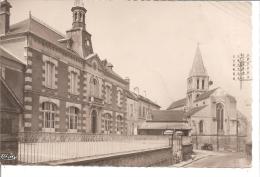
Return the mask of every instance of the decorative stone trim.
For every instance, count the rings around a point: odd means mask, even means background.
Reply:
[[[112,88],[112,84],[108,82],[105,82],[105,86],[108,86]]]
[[[107,113],[111,115],[112,117],[113,113],[114,112],[107,110],[103,110],[103,115]]]
[[[30,85],[25,85],[24,89],[27,91],[30,90],[32,90],[32,86]]]
[[[25,72],[27,74],[32,74],[32,69],[31,68],[27,68]]]
[[[32,82],[32,77],[27,76],[26,78],[25,76],[25,82]]]
[[[32,114],[30,114],[26,113],[25,115],[24,113],[24,118],[27,119],[31,119],[32,118]]]
[[[116,112],[116,117],[120,115],[120,117],[121,115],[123,119],[124,118],[124,114],[122,113],[120,113]]]
[[[40,95],[39,101],[41,105],[43,102],[50,102],[55,103],[59,108],[60,106],[60,100],[52,98],[41,96]]]
[[[31,125],[32,127],[31,122],[25,122],[24,125],[26,127],[31,127]]]
[[[77,108],[80,110],[81,110],[81,104],[74,103],[68,102],[66,102],[66,108],[72,107],[76,107]]]
[[[27,110],[31,111],[32,110],[32,106],[30,105],[26,105],[25,104],[24,109]]]
[[[32,102],[32,97],[24,97],[24,102]]]

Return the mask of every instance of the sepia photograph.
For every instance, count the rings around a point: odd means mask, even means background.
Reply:
[[[183,168],[252,168],[252,90],[253,86],[252,21],[252,1],[187,1],[81,0],[0,0],[0,158],[0,164],[4,166],[68,166],[123,167],[158,167]]]

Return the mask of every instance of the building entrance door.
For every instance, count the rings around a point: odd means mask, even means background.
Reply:
[[[94,110],[91,112],[91,132],[93,133],[97,133],[97,112],[98,111]]]

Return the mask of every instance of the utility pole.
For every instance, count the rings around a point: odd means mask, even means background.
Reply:
[[[219,122],[218,117],[216,121],[217,123],[217,151],[219,151],[219,137],[218,139],[219,131]]]
[[[245,54],[241,53],[237,55],[233,55],[233,80],[238,80],[240,84],[240,89],[242,89],[242,85],[243,81],[250,81],[252,80],[250,71],[251,69],[251,62],[249,54]]]

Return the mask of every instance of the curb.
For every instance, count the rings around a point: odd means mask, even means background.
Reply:
[[[205,155],[200,157],[199,157],[192,160],[186,161],[187,162],[180,164],[182,163],[179,163],[172,166],[174,167],[178,167],[176,168],[184,167],[194,162],[202,159],[213,155]]]

